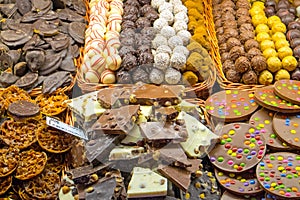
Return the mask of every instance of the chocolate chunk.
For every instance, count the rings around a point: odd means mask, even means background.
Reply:
[[[129,72],[132,74],[133,83],[141,82],[148,83],[149,83],[149,75],[145,68],[140,66],[138,67],[137,67],[133,70]]]
[[[170,121],[176,118],[178,115],[179,114],[177,110],[173,107],[161,107],[157,109],[155,109],[155,117],[160,120],[165,120]]]
[[[7,53],[7,55],[12,59],[10,60],[14,63],[12,64],[16,64],[19,60],[21,57],[21,51],[19,50],[9,50]]]
[[[124,20],[129,21],[129,20],[133,22],[135,22],[138,18],[138,14],[132,13],[126,13],[128,14],[124,14],[123,17]]]
[[[134,37],[130,37],[128,38],[121,38],[121,40],[120,41],[122,46],[130,46],[135,47],[136,42]]]
[[[47,75],[54,72],[55,71],[60,67],[62,63],[62,59],[59,54],[55,54],[50,56],[48,55],[46,55],[46,57],[45,64],[41,67],[39,69],[39,74],[42,75]]]
[[[15,83],[20,77],[14,75],[14,74],[6,72],[2,72],[0,75],[0,83],[3,87],[7,87]]]
[[[134,6],[139,8],[140,7],[140,3],[136,0],[126,0],[124,3],[124,7],[130,6]]]
[[[125,39],[135,37],[135,28],[129,28],[125,30],[121,30],[123,31],[120,33],[120,39]],[[126,22],[131,23],[131,21],[123,21],[124,24]]]
[[[37,73],[29,72],[27,73],[18,80],[15,83],[15,85],[21,88],[26,90],[28,89],[38,81],[38,75]]]
[[[57,72],[56,72],[47,77],[44,81],[43,84],[42,92],[45,93],[50,93],[54,92],[57,88],[61,87],[67,80],[68,82],[69,76],[70,78],[70,74],[69,72],[59,71]]]
[[[0,34],[1,38],[3,43],[9,46],[17,46],[22,45],[29,41],[31,38],[33,34],[33,33],[30,28],[30,30],[29,31],[19,30],[2,30]]]
[[[99,132],[101,132],[107,134],[126,134],[133,128],[134,122],[137,118],[137,113],[139,109],[139,105],[130,105],[126,106],[123,106],[119,108],[107,110],[108,111],[104,112],[92,127],[92,130]]]
[[[85,195],[85,199],[90,200],[95,200],[93,199],[102,200],[113,199],[116,186],[117,185],[116,180],[115,178],[112,178],[102,181],[101,180],[91,186],[94,189],[90,192],[86,192]]]
[[[21,100],[10,104],[8,108],[8,111],[9,113],[18,117],[31,117],[39,114],[40,113],[40,109],[38,105],[34,103],[25,100]]]
[[[153,57],[152,53],[146,52],[140,52],[139,54],[138,61],[140,65],[149,64],[155,63],[154,62],[154,55]]]

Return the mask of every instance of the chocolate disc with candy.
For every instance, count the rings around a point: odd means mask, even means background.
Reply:
[[[272,123],[273,125],[273,117],[275,113],[266,109],[262,108],[254,113],[251,117],[249,121],[249,124],[254,126],[257,130],[260,130],[262,134],[265,139],[267,146],[275,150],[286,150],[290,149],[288,145],[280,140],[279,139],[275,133],[274,134]]]
[[[289,199],[300,199],[300,187],[299,183],[300,179],[299,172],[300,174],[300,155],[294,153],[284,152],[278,152],[276,153],[266,154],[261,162],[257,165],[256,170],[257,179],[263,188],[269,193],[277,196],[281,198],[285,197]]]
[[[258,107],[257,103],[255,102],[253,93],[247,91],[235,90],[225,90],[227,91],[222,91],[214,94],[207,99],[205,104],[207,112],[212,116],[218,119],[226,120],[224,121],[226,122],[234,122],[243,120],[247,119],[249,115],[255,111]]]
[[[267,193],[265,193],[265,200],[284,200],[287,198],[281,198],[277,196]]]
[[[264,87],[256,89],[254,94],[256,102],[263,107],[264,107],[270,110],[278,112],[291,113],[295,113],[300,112],[300,106],[296,105],[292,103],[282,99],[279,97],[275,95],[273,86],[267,86],[265,87]]]
[[[255,198],[254,196],[244,195],[245,196],[237,195],[233,194],[227,191],[225,191],[222,195],[220,200],[267,200],[265,199],[263,194],[255,195]]]
[[[273,119],[273,128],[275,132],[281,140],[285,142],[289,145],[298,148],[300,148],[300,135],[299,137],[300,129],[299,125],[300,123],[300,115],[298,114],[290,114],[276,113]]]
[[[266,149],[266,145],[263,137],[260,131],[255,129],[254,127],[248,124],[244,123],[231,123],[231,124],[224,125],[220,131],[221,142],[213,148],[209,154],[210,160],[214,166],[218,168],[223,171],[230,172],[243,172],[250,169],[256,165],[261,160],[265,153]]]
[[[230,173],[223,172],[216,169],[215,170],[215,174],[216,178],[222,187],[223,187],[228,191],[234,194],[241,195],[254,195],[262,192],[263,190],[258,182],[256,178],[256,175],[254,170],[249,170],[242,174]]]
[[[295,104],[300,105],[300,81],[292,80],[280,80],[274,83],[274,91],[276,95],[285,100]]]

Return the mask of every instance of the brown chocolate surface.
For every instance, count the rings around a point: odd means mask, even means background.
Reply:
[[[230,122],[239,121],[245,119],[258,108],[258,105],[255,103],[253,93],[245,91],[237,90],[225,90],[227,91],[222,91],[214,94],[207,99],[205,104],[206,108],[206,109],[210,115],[218,119],[222,119],[226,122]]]
[[[249,121],[249,124],[253,126],[258,130],[260,130],[262,134],[265,139],[267,146],[272,149],[277,150],[285,150],[289,149],[289,148],[286,143],[285,143],[280,140],[279,139],[273,130],[273,117],[275,113],[266,109],[262,108],[254,113],[251,117]]]
[[[97,95],[97,99],[101,105],[102,107],[107,108],[112,108],[116,103],[119,99],[121,95],[121,94],[125,92],[125,90],[121,88],[106,88],[99,90],[99,91]]]
[[[160,158],[169,164],[181,167],[191,167],[192,165],[192,163],[188,160],[186,155],[182,148],[179,144],[169,144],[158,150],[159,152]]]
[[[264,198],[263,192],[261,195],[249,196],[242,196],[233,194],[227,191],[225,191],[222,195],[220,200],[267,200],[265,199]]]
[[[287,143],[287,144],[296,148],[300,148],[300,143],[299,139],[300,127],[299,128],[300,120],[300,115],[296,114],[289,114],[277,113],[274,115],[273,122],[273,128],[275,132],[281,140]]]
[[[256,170],[256,175],[259,182],[263,188],[265,190],[269,193],[278,196],[282,198],[291,199],[299,199],[300,195],[300,189],[299,185],[300,177],[298,176],[300,165],[299,166],[300,155],[294,153],[282,152],[278,152],[276,153],[266,154],[262,161],[257,165]]]
[[[274,87],[272,86],[264,86],[266,87],[259,88],[255,90],[254,96],[257,103],[262,106],[270,110],[282,112],[287,113],[296,113],[300,111],[300,106],[293,104],[284,100],[280,98],[274,94]]]
[[[300,81],[290,80],[280,80],[274,83],[274,91],[276,95],[285,100],[295,104],[300,105]]]
[[[40,110],[39,106],[38,105],[28,101],[24,100],[21,100],[10,104],[8,108],[8,112],[13,115],[15,115],[19,117],[28,117],[33,116],[39,114]]]
[[[264,139],[262,135],[261,131],[257,130],[252,126],[248,124],[244,123],[231,123],[223,126],[219,133],[220,137],[222,138],[219,144],[216,145],[209,154],[210,160],[213,165],[221,170],[228,172],[243,172],[248,170],[254,167],[263,157],[266,151],[266,147]]]

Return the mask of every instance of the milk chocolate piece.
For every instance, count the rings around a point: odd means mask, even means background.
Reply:
[[[170,121],[176,118],[178,115],[179,114],[177,110],[173,107],[161,107],[155,110],[155,115],[157,119],[160,119]]]
[[[120,88],[105,88],[100,90],[99,90],[97,95],[97,99],[101,105],[102,107],[107,108],[117,107],[120,105],[117,103],[120,97],[125,91],[124,89]]]
[[[38,105],[28,101],[22,100],[15,102],[10,104],[8,108],[8,111],[9,113],[18,117],[29,117],[37,115],[40,113],[40,109]]]
[[[91,165],[86,165],[81,167],[77,167],[73,169],[71,169],[66,173],[70,173],[72,177],[72,179],[76,184],[80,184],[87,183],[89,180],[91,175],[93,174],[102,175],[104,171],[108,168],[108,165],[106,164],[102,165],[101,165],[94,167]]]
[[[128,106],[123,106],[119,108],[113,109],[108,110],[104,112],[92,127],[92,130],[102,133],[109,134],[126,134],[133,128],[135,120],[137,119],[137,117],[139,109],[139,105],[126,105]]]

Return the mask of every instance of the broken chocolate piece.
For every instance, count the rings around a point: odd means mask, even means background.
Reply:
[[[46,59],[45,54],[45,52],[41,50],[29,50],[31,51],[27,51],[26,54],[25,59],[29,68],[32,72],[37,72],[44,64]]]
[[[57,88],[61,87],[67,80],[68,82],[69,76],[70,78],[70,74],[69,72],[59,71],[52,74],[45,79],[43,83],[43,88],[42,90],[44,94],[46,93],[50,93],[54,92]]]
[[[106,88],[99,90],[99,91],[97,95],[97,99],[101,105],[102,107],[106,108],[119,107],[120,100],[119,102],[119,100],[121,96],[125,91],[125,89],[121,88]]]
[[[14,74],[6,72],[2,72],[0,75],[0,83],[3,87],[7,87],[15,83],[20,77],[14,75]]]
[[[174,119],[178,116],[179,112],[173,107],[161,107],[155,110],[155,115],[158,120],[165,120],[170,121]]]
[[[33,86],[38,80],[38,74],[36,73],[30,72],[30,71],[27,73],[15,82],[15,85],[21,88],[26,90]]]

